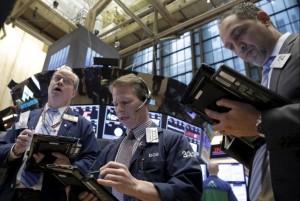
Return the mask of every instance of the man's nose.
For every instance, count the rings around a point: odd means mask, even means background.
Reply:
[[[64,82],[64,78],[62,77],[59,81],[58,79],[58,84],[62,84]]]

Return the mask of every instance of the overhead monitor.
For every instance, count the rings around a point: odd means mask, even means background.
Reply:
[[[218,176],[220,178],[223,180],[230,182],[245,182],[245,178],[244,167],[242,164],[238,163],[222,163],[218,164],[219,169]]]
[[[98,137],[98,130],[99,120],[100,106],[98,105],[70,105],[71,109],[84,117],[92,123],[96,138]]]
[[[34,109],[39,108],[43,106],[43,104],[41,100],[43,96],[43,94],[40,89],[40,85],[39,82],[35,76],[33,76],[16,85],[11,89],[11,94],[15,105],[18,105],[18,108],[19,112],[23,112]]]

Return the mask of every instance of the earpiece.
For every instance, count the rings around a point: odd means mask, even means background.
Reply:
[[[139,78],[141,82],[142,87],[144,88],[147,93],[146,95],[145,93],[145,99],[143,99],[148,101],[146,101],[148,104],[151,98],[151,92],[147,86],[145,82],[142,78],[139,77]]]

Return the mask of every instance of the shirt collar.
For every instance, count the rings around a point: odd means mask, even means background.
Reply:
[[[135,138],[139,140],[140,139],[145,135],[145,130],[147,127],[151,127],[152,123],[153,123],[151,119],[149,119],[149,120],[138,126],[131,131],[134,133]],[[127,130],[127,133],[129,133],[129,130]]]
[[[279,54],[279,52],[283,45],[285,41],[291,33],[286,33],[282,35],[281,35],[276,44],[271,55],[271,56],[275,56]]]
[[[63,107],[58,108],[58,111],[61,116],[69,106],[65,106]],[[48,104],[49,103],[46,103],[44,111],[46,111],[50,108]]]

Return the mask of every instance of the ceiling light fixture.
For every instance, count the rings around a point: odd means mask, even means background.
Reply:
[[[210,3],[210,0],[207,0],[207,3]]]
[[[114,47],[116,48],[120,47],[120,42],[121,41],[117,40],[116,39]]]

